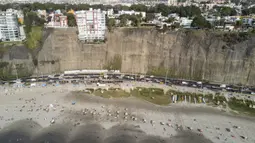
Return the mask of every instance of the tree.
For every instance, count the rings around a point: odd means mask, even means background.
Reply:
[[[131,15],[131,17],[130,15],[128,19],[132,21],[131,25],[136,27],[140,26],[141,21],[141,17],[140,19],[139,15]]]
[[[33,3],[31,7],[32,7],[32,10],[45,9],[46,9],[45,5],[41,3],[36,2],[34,3]]]
[[[219,19],[221,20],[217,20],[214,22],[214,26],[224,26],[224,24],[225,20],[223,19]]]
[[[77,5],[76,9],[73,10],[89,10],[90,5],[88,4],[81,4]],[[67,8],[72,9],[73,9],[74,5],[73,7],[72,5]]]
[[[251,31],[251,33],[255,34],[255,29],[254,27]]]
[[[242,22],[243,21],[239,20],[235,22],[235,26],[236,28],[240,28],[242,26]]]
[[[28,14],[24,15],[24,19],[25,31],[27,33],[31,32],[32,26],[32,20],[26,15]]]
[[[34,12],[31,11],[26,13],[26,18],[29,19],[30,23],[26,23],[33,26],[43,26],[45,22],[45,20],[37,16],[38,15]]]
[[[120,15],[119,18],[120,22],[119,26],[121,27],[125,27],[127,23],[128,19],[129,20],[133,23],[130,24],[133,26],[140,26],[141,20],[141,15],[131,15],[123,14],[125,15]]]
[[[234,16],[237,15],[237,11],[233,8],[231,8],[230,15],[230,16]]]
[[[175,18],[171,17],[169,18],[164,22],[170,23],[174,22]]]
[[[146,6],[142,4],[134,4],[130,6],[130,10],[132,10],[142,12],[146,12],[148,10],[147,6]]]
[[[145,20],[146,22],[154,20],[155,16],[155,14],[153,13],[147,13],[146,16]]]
[[[252,8],[242,10],[242,15],[246,15],[255,14],[255,5],[254,7],[250,7]]]
[[[171,25],[171,29],[175,29],[180,27],[180,23],[175,23]]]
[[[229,7],[220,7],[217,6],[213,8],[220,12],[220,15],[223,16],[233,16],[237,15],[237,11],[233,8]]]
[[[105,8],[103,4],[96,4],[94,5],[90,5],[90,7],[92,7],[94,9],[98,9],[105,10]]]
[[[180,17],[187,17],[188,16],[184,7],[181,6],[178,10],[177,13],[178,13]]]
[[[201,11],[200,8],[192,5],[193,6],[185,7],[191,12],[187,12],[189,13],[189,17],[191,17],[201,15]]]
[[[74,15],[72,13],[68,13],[66,14],[67,18],[67,23],[69,27],[73,27],[77,26],[76,20]]]
[[[32,26],[43,26],[45,22],[45,20],[41,18],[39,18],[35,12],[27,11],[26,10],[28,9],[24,9],[23,14],[24,12],[24,19],[25,31],[26,33],[30,33],[32,28]]]
[[[164,4],[159,4],[155,6],[156,12],[160,12],[163,16],[168,16],[170,12],[170,10],[168,6]]]
[[[114,13],[118,13],[118,11],[125,10],[129,10],[129,7],[128,6],[120,5],[116,5],[113,7]]]
[[[120,15],[119,18],[120,21],[119,26],[121,27],[125,27],[127,25],[128,15],[127,15],[123,14],[125,15]]]
[[[182,6],[178,8],[176,8],[175,13],[178,13],[180,17],[191,17],[201,15],[201,11],[200,8],[192,5],[193,6],[188,6],[184,7]]]
[[[108,18],[107,16],[106,20],[106,24],[109,31],[112,31],[113,28],[116,24],[116,22],[114,18]]]
[[[191,24],[192,27],[203,28],[201,29],[206,28],[211,28],[211,25],[203,16],[199,15],[201,16],[196,16],[193,20]]]

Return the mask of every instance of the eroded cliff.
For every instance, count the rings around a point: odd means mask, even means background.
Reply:
[[[120,68],[121,72],[132,73],[157,73],[163,75],[167,74],[172,77],[200,80],[206,80],[218,82],[255,85],[255,64],[254,66],[255,58],[254,54],[255,44],[255,37],[250,37],[246,40],[236,41],[236,39],[225,42],[224,37],[208,32],[203,31],[179,32],[170,32],[163,34],[154,29],[144,28],[129,28],[115,29],[114,32],[107,34],[107,42],[103,44],[85,44],[78,41],[76,29],[68,28],[70,29],[57,29],[53,30],[45,37],[44,42],[38,53],[34,58],[39,60],[32,63],[37,63],[34,69],[34,74],[60,73],[66,70],[89,69]]]
[[[34,66],[32,58],[32,55],[28,50],[23,44],[13,44],[8,43],[4,44],[1,44],[0,47],[0,80],[3,79],[7,79],[19,77],[28,76],[32,75],[34,70]]]

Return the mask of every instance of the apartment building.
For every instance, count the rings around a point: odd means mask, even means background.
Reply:
[[[90,8],[90,9],[86,11],[82,10],[83,11],[78,11],[74,14],[76,14],[76,20],[79,34],[78,35],[79,40],[86,41],[92,41],[96,39],[100,40],[104,40],[105,38],[106,23],[105,18],[105,14],[99,9],[94,9]]]
[[[22,33],[21,32],[22,27],[19,26],[18,21],[17,12],[15,10],[11,9],[8,9],[4,12],[0,12],[0,40],[3,41],[21,41],[25,39],[25,33]],[[24,30],[22,31],[23,32],[24,32]]]

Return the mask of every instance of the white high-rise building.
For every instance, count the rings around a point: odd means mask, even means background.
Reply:
[[[99,9],[94,9],[94,11],[91,7],[88,11],[78,11],[74,14],[76,14],[76,20],[79,34],[78,35],[79,40],[92,41],[96,39],[100,40],[104,40],[105,39],[106,23],[105,18],[105,14]]]
[[[10,9],[7,9],[6,12],[0,12],[0,30],[1,34],[0,40],[3,41],[19,41],[24,40],[24,36],[21,36],[20,31],[20,27],[18,23],[17,14],[14,10]]]

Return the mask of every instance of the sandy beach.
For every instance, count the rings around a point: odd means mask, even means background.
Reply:
[[[1,129],[0,136],[0,142],[6,141],[4,135],[13,130],[24,129],[25,134],[34,142],[39,142],[46,136],[50,138],[56,138],[55,142],[82,142],[82,138],[88,142],[195,142],[212,142],[219,143],[223,142],[230,143],[255,143],[255,138],[253,135],[255,132],[255,120],[251,117],[241,117],[220,111],[219,109],[200,104],[172,104],[168,106],[158,106],[132,97],[128,98],[114,99],[103,99],[103,98],[85,94],[79,95],[76,91],[82,90],[96,86],[94,85],[80,85],[64,84],[66,85],[24,88],[14,88],[5,86],[1,86],[0,101],[0,125]],[[168,90],[170,87],[164,85],[148,83],[142,85],[139,83],[124,83],[120,85],[112,85],[128,90],[133,87],[140,86],[146,86],[159,87]],[[185,91],[189,91],[192,89],[173,87],[179,90]],[[14,140],[17,142],[25,142],[24,138]],[[199,92],[197,89],[191,92]],[[48,136],[51,131],[52,137]],[[29,130],[25,130],[29,125]]]

